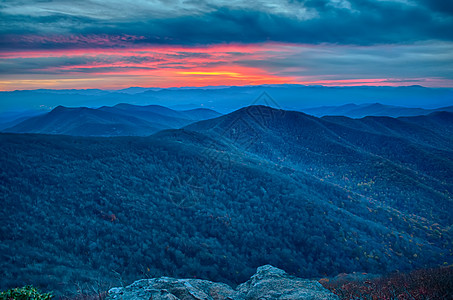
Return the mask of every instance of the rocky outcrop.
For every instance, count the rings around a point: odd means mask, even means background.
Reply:
[[[158,300],[268,300],[272,299],[287,300],[305,299],[316,300],[320,299],[333,300],[339,298],[315,281],[302,279],[289,275],[284,271],[269,265],[266,265],[258,268],[256,273],[246,282],[234,289],[227,285],[222,283],[216,283],[205,280],[193,279],[178,279],[166,277],[140,280],[124,288],[110,288],[108,300],[137,300],[141,299]]]

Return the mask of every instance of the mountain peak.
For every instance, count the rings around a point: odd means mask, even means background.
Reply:
[[[249,115],[257,116],[259,115],[263,116],[267,115],[271,116],[286,113],[290,113],[293,111],[288,111],[273,107],[265,105],[251,105],[242,108],[236,111],[231,113],[231,114],[235,115],[239,115],[245,113]],[[306,115],[305,114],[301,112],[296,112],[304,115]]]
[[[133,107],[134,105],[127,103],[119,103],[113,106],[114,107],[118,108],[125,107]]]
[[[60,105],[56,106],[53,110],[52,108],[52,111],[62,111],[68,109],[67,107]]]
[[[453,117],[453,113],[448,111],[436,111],[432,113],[428,116],[432,116],[446,118],[451,118]]]
[[[231,114],[240,114],[244,112],[252,116],[264,118],[270,118],[275,119],[280,117],[289,116],[297,117],[301,118],[308,117],[312,117],[307,114],[303,112],[297,111],[286,110],[265,105],[252,105],[239,109]]]
[[[257,109],[276,110],[280,110],[277,108],[275,108],[271,106],[260,104],[256,104],[248,106],[247,106],[242,109],[250,110]]]
[[[385,107],[387,106],[380,103],[376,102],[375,103],[371,103],[368,105],[366,105],[367,107],[372,108],[378,108]]]
[[[76,113],[91,111],[96,111],[95,109],[86,107],[68,107],[60,105],[59,105],[49,112],[49,114],[54,115],[58,115],[58,114],[67,112]]]

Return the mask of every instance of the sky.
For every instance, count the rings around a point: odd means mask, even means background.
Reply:
[[[447,0],[288,0],[274,1],[262,0],[248,1],[226,0],[161,0],[1,0],[0,5],[0,90],[6,91],[43,88],[56,89],[80,89],[85,88],[118,89],[134,86],[151,87],[170,87],[224,85],[295,84],[336,86],[367,85],[390,86],[422,85],[428,87],[453,87],[453,1]]]

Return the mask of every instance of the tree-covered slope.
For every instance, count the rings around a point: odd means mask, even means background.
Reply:
[[[203,133],[215,138],[235,145],[244,151],[279,164],[309,173],[321,179],[351,191],[389,205],[406,213],[419,215],[433,222],[448,226],[452,224],[451,212],[453,208],[452,196],[453,190],[453,152],[451,135],[439,132],[450,132],[453,121],[453,113],[444,112],[420,117],[409,118],[369,117],[357,120],[343,117],[333,117],[317,118],[298,112],[279,110],[263,106],[251,106],[218,118],[191,124],[186,129]]]
[[[426,151],[446,151],[422,147],[413,153],[416,167],[410,169],[405,162],[390,158],[390,154],[373,152],[372,141],[387,142],[409,147],[406,140],[383,135],[372,135],[368,148],[362,148],[351,137],[347,127],[297,113],[265,109],[257,116],[252,108],[178,130],[166,130],[149,137],[90,138],[52,135],[0,134],[0,182],[1,208],[0,281],[3,288],[30,283],[61,292],[75,290],[75,283],[106,282],[113,285],[131,282],[139,278],[160,276],[195,277],[235,284],[245,281],[258,266],[268,263],[305,278],[355,271],[381,273],[398,269],[406,270],[452,262],[451,249],[451,183],[447,177],[421,171],[420,161],[427,160]],[[447,156],[436,156],[449,173],[451,158]]]

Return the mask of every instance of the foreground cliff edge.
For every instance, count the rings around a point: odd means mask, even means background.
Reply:
[[[338,297],[323,287],[319,282],[312,280],[307,280],[288,275],[285,271],[274,267],[270,265],[266,265],[258,268],[256,273],[246,282],[234,289],[226,284],[197,279],[178,279],[166,277],[139,280],[128,286],[121,288],[113,288],[109,290],[109,300],[137,300],[141,299],[164,300],[184,300],[188,299],[203,300],[238,300],[285,299],[289,300],[302,299],[339,299]]]

